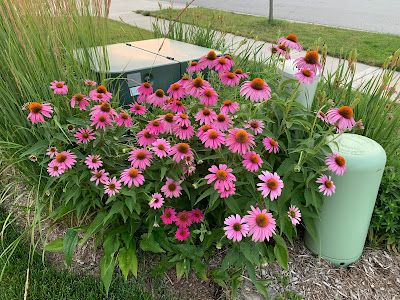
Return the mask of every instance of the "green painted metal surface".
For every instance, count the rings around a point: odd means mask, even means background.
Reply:
[[[317,234],[316,239],[312,238],[310,234],[306,233],[305,244],[311,251],[323,258],[337,265],[345,266],[358,260],[362,253],[367,235],[370,222],[386,161],[386,155],[384,149],[376,142],[363,136],[345,133],[339,136],[335,142],[331,142],[330,146],[332,150],[341,154],[346,158],[346,173],[342,176],[333,175],[332,178],[336,186],[336,192],[330,197],[324,197],[324,201],[319,218],[314,222]]]

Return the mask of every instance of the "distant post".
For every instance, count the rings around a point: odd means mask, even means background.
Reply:
[[[269,24],[272,24],[273,20],[273,0],[269,0],[269,21],[268,19]]]

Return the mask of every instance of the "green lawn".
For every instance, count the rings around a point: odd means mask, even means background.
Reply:
[[[155,38],[152,32],[117,21],[113,20],[108,20],[108,31],[106,32],[107,36],[107,40],[109,44],[111,44],[131,41],[148,39]]]
[[[153,284],[155,287],[151,294],[143,281],[128,280],[126,283],[121,276],[115,276],[107,298],[98,278],[88,275],[79,275],[47,265],[43,265],[40,254],[35,253],[32,266],[29,280],[28,299],[43,300],[100,300],[104,299],[121,300],[149,300],[154,299],[171,300],[171,296],[164,295],[162,284]],[[23,299],[25,282],[29,256],[28,245],[20,243],[11,259],[0,282],[0,300],[10,300]],[[4,239],[0,241],[0,252],[19,235],[12,225],[5,233]],[[0,209],[0,231],[6,216]],[[5,262],[0,259],[0,271]]]
[[[182,14],[181,21],[185,23],[201,26],[209,26],[213,29],[236,34],[242,36],[269,42],[275,42],[279,36],[285,36],[290,33],[294,33],[298,35],[302,44],[306,48],[311,48],[319,37],[328,47],[328,54],[332,56],[340,56],[341,48],[347,53],[357,47],[358,57],[358,61],[372,65],[381,66],[387,56],[391,55],[395,51],[400,48],[400,36],[336,28],[325,26],[279,20],[275,20],[272,25],[268,24],[267,18],[234,13],[221,11],[213,9],[199,8],[191,8]],[[167,19],[176,18],[177,14],[180,10],[164,9],[159,11],[143,12],[141,13]]]

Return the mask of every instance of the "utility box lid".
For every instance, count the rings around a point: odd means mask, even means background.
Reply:
[[[157,38],[159,39],[154,39],[138,41],[131,42],[127,44],[133,47],[157,54],[157,53],[162,56],[179,62],[187,62],[192,60],[196,60],[207,54],[212,49],[199,46],[179,41],[173,40],[166,38]],[[218,56],[222,54],[214,50]],[[161,51],[160,48],[161,44],[162,46]],[[164,44],[162,44],[164,40]]]
[[[128,73],[134,71],[138,71],[168,65],[178,65],[178,62],[166,58],[138,48],[129,46],[123,43],[104,46],[106,47],[96,47],[89,49],[91,57],[98,57],[91,65],[92,70],[99,72],[104,69],[104,66],[99,66],[99,61],[101,65],[104,61],[104,55],[108,55],[109,68],[106,70],[110,73]],[[104,53],[104,48],[106,49],[106,53]]]

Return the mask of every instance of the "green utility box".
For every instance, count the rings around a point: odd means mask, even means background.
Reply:
[[[332,176],[337,191],[330,197],[324,197],[324,201],[319,218],[315,221],[316,239],[313,239],[307,232],[305,236],[305,244],[312,252],[337,265],[345,266],[358,260],[362,253],[375,203],[386,161],[386,154],[383,148],[376,142],[366,137],[354,134],[345,133],[336,137],[330,144],[331,149],[346,158],[346,173],[342,176]]]

